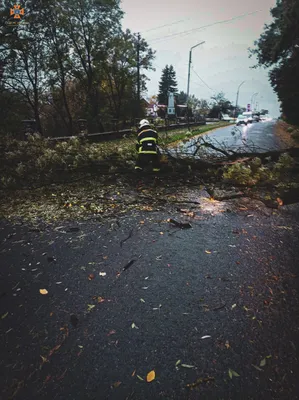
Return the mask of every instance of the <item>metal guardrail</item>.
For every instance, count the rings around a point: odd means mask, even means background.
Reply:
[[[49,138],[47,139],[54,142],[58,142],[70,140],[72,138],[83,138],[87,140],[87,141],[96,142],[115,140],[120,139],[134,132],[130,129],[126,129],[124,130],[114,131],[98,133],[93,133],[85,135],[79,136],[69,136],[59,137]]]
[[[221,120],[217,118],[206,118],[206,122],[220,122]]]
[[[126,129],[124,130],[114,131],[99,133],[93,133],[84,135],[76,136],[68,136],[60,137],[48,138],[49,141],[54,142],[60,142],[69,140],[72,138],[81,138],[91,142],[102,142],[115,140],[123,138],[134,133],[133,129]],[[187,123],[182,123],[178,124],[172,124],[165,126],[160,126],[154,127],[155,130],[160,131],[165,131],[182,128],[187,127],[188,125]],[[204,120],[199,122],[190,122],[189,126],[196,126],[205,125],[206,123]]]

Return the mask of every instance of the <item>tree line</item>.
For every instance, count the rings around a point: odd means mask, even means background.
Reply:
[[[226,98],[225,93],[222,92],[216,93],[209,99],[199,99],[194,95],[189,95],[188,99],[187,93],[178,90],[178,85],[175,71],[173,65],[166,65],[162,72],[159,84],[159,92],[157,96],[151,100],[163,105],[168,105],[168,93],[172,92],[174,95],[176,105],[183,105],[188,104],[189,113],[191,114],[197,112],[203,116],[214,118],[221,118],[221,115],[226,114],[233,116],[235,113],[236,106],[232,104],[232,102]],[[246,111],[246,108],[238,107],[236,114]]]
[[[123,13],[118,0],[27,0],[23,15],[19,23],[11,14],[12,2],[8,0],[0,0],[0,114],[1,122],[0,133],[16,134],[21,130],[21,120],[32,118],[36,119],[37,129],[45,136],[73,135],[78,129],[77,120],[82,118],[87,120],[89,132],[99,132],[111,129],[113,121],[119,121],[119,127],[133,126],[135,118],[142,117],[140,99],[146,92],[147,77],[145,72],[153,68],[155,52],[143,38],[129,30],[123,31],[121,24]],[[256,56],[258,61],[257,66],[270,67],[270,81],[280,100],[283,114],[293,124],[299,123],[298,105],[299,101],[299,0],[277,1],[277,5],[271,11],[274,20],[270,25],[266,25],[263,33],[250,51],[250,56]],[[234,115],[234,106],[222,92],[214,94],[210,99],[199,99],[192,95],[188,99],[189,109],[197,109],[204,115],[217,118],[221,113]],[[168,91],[174,91],[177,104],[186,104],[187,96],[184,91],[179,91],[173,66],[166,65],[162,72],[157,99],[160,104],[167,104]],[[239,107],[236,114],[245,110]]]
[[[269,24],[265,26],[263,32],[255,43],[254,48],[249,49],[250,55],[257,57],[257,63],[254,67],[261,67],[270,68],[269,75],[269,80],[281,103],[281,110],[284,118],[292,124],[299,124],[299,114],[298,110],[299,100],[299,6],[299,0],[277,0],[276,6],[271,9],[271,14],[274,20]]]
[[[44,136],[73,134],[77,128],[77,119],[82,118],[87,120],[89,131],[94,132],[108,130],[112,120],[118,120],[124,126],[140,113],[137,95],[137,72],[139,72],[140,93],[145,93],[147,79],[144,72],[152,68],[152,62],[155,54],[143,38],[134,34],[129,30],[123,31],[121,25],[123,14],[119,0],[39,0],[27,0],[23,18],[16,25],[14,16],[10,15],[11,1],[1,0],[0,5],[0,63],[1,67],[0,100],[2,105],[0,113],[2,133],[17,133],[20,129],[20,121],[30,116],[36,120],[37,128]]]

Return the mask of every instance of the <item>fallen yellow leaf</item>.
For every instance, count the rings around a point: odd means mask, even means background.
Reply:
[[[205,250],[205,253],[209,254],[213,253],[211,251],[207,250]]]
[[[155,378],[155,371],[153,370],[151,371],[147,374],[147,379],[146,377],[147,382],[150,382],[154,380]]]
[[[48,291],[45,289],[40,289],[39,292],[40,290],[40,294],[44,295],[48,294]]]
[[[40,355],[40,356],[42,359],[43,363],[44,363],[48,362],[47,358],[43,356]]]
[[[275,199],[277,200],[279,206],[283,206],[283,201],[279,198]]]

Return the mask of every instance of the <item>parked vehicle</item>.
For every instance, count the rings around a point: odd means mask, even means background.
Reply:
[[[252,123],[253,121],[253,113],[251,112],[244,112],[243,115],[244,116],[247,118],[247,123]]]
[[[237,118],[236,123],[237,126],[242,125],[242,124],[247,125],[248,123],[248,118],[244,115],[240,114]]]
[[[222,116],[221,120],[227,122],[231,122],[232,118],[227,114],[222,114]]]
[[[254,114],[253,117],[253,121],[256,122],[260,122],[260,116],[256,114]]]

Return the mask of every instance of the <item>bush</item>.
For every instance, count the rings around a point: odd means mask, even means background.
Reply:
[[[299,129],[297,129],[291,133],[291,136],[294,140],[299,141]]]
[[[223,174],[224,178],[232,181],[235,183],[243,185],[248,185],[250,186],[256,183],[256,181],[253,177],[252,171],[250,167],[244,164],[240,163],[236,163],[231,166],[227,167]]]
[[[287,153],[283,153],[279,158],[278,162],[275,164],[274,169],[274,170],[278,171],[287,170],[292,168],[294,164],[294,159]]]
[[[135,160],[136,154],[135,146],[132,139],[122,140],[121,145],[118,141],[103,143],[88,143],[76,137],[71,139],[66,142],[53,142],[43,138],[37,134],[29,136],[28,141],[20,141],[2,137],[0,145],[1,152],[0,156],[2,160],[0,170],[2,178],[0,182],[0,187],[4,188],[31,183],[38,184],[39,182],[50,181],[57,177],[62,173],[84,169],[94,170],[98,170],[101,165],[106,165],[105,169],[112,164],[121,164],[125,161]]]
[[[269,168],[262,165],[261,159],[257,157],[250,161],[248,165],[240,163],[235,164],[231,166],[226,167],[224,172],[223,177],[237,184],[251,186],[258,183],[278,183],[283,177],[285,173],[293,167],[294,161],[292,157],[289,154],[285,153],[280,156],[280,157],[277,163],[275,163],[272,170]]]

